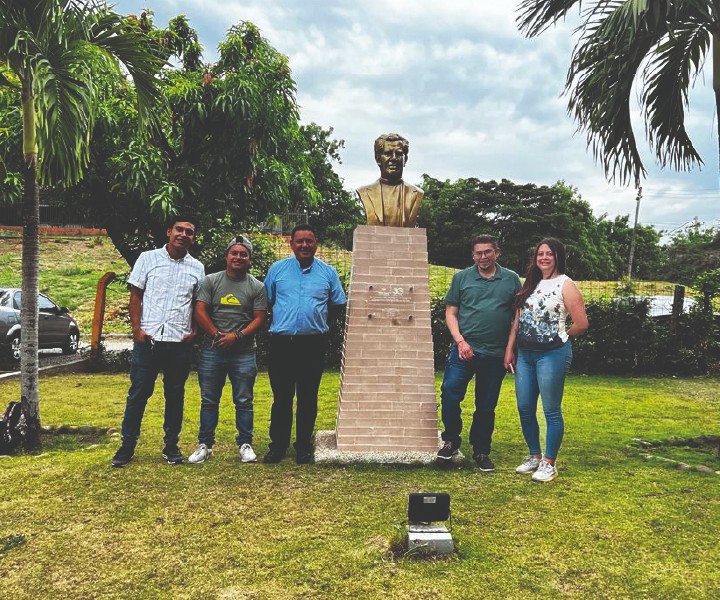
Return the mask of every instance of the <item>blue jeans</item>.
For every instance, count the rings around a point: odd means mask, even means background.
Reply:
[[[475,409],[469,435],[469,440],[474,449],[474,455],[483,454],[490,454],[492,434],[494,430],[495,412],[503,379],[506,373],[503,358],[476,354],[470,361],[463,361],[459,358],[457,346],[454,344],[447,359],[441,391],[441,413],[444,429],[442,440],[450,442],[459,447],[461,443],[462,422],[461,417],[461,403],[465,396],[469,382],[475,375]]]
[[[216,428],[218,423],[220,401],[227,376],[230,380],[235,411],[235,421],[237,432],[236,441],[237,445],[252,444],[253,434],[253,391],[257,370],[255,353],[240,353],[224,352],[210,346],[206,343],[200,351],[198,365],[198,376],[201,394],[200,427],[198,441],[210,447],[214,445]]]
[[[547,427],[545,457],[555,460],[564,436],[564,423],[561,406],[566,375],[572,360],[572,346],[569,340],[562,346],[553,350],[543,351],[519,350],[517,361],[515,382],[517,403],[522,431],[531,455],[537,455],[541,453],[537,415],[537,406],[538,394],[541,398]]]
[[[131,385],[128,392],[121,430],[123,443],[134,446],[139,439],[141,424],[148,399],[152,396],[158,374],[162,370],[165,402],[164,417],[164,443],[169,446],[177,445],[182,426],[184,404],[185,384],[189,374],[193,348],[191,344],[179,342],[134,342],[133,346],[130,376]]]

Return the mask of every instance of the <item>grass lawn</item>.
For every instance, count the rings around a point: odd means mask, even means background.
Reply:
[[[157,394],[150,400],[135,460],[124,470],[108,466],[118,440],[112,436],[46,435],[44,453],[0,459],[0,598],[232,598],[256,600],[294,598],[331,599],[356,598],[459,599],[482,598],[720,598],[717,533],[720,525],[720,476],[676,469],[663,462],[643,459],[631,438],[660,439],[716,434],[720,429],[718,379],[639,379],[572,376],[565,395],[566,436],[558,463],[561,477],[549,484],[536,484],[513,471],[525,452],[515,407],[512,379],[506,381],[499,406],[493,456],[499,471],[488,475],[478,471],[470,459],[448,472],[432,466],[324,465],[296,466],[291,456],[278,465],[241,465],[235,453],[231,398],[224,396],[215,458],[202,465],[168,466],[161,461],[162,398]],[[75,375],[46,378],[41,383],[41,412],[45,425],[119,426],[128,382],[125,375]],[[416,491],[449,491],[457,553],[447,560],[396,559],[387,551],[398,526],[405,518],[407,494]],[[267,375],[261,373],[256,388],[256,451],[266,451],[270,396]],[[189,454],[197,432],[199,404],[197,378],[189,379],[182,447]],[[338,375],[330,372],[324,378],[318,429],[334,429]],[[0,394],[6,400],[17,396],[18,382],[0,384]],[[701,462],[719,471],[718,457],[706,454]]]
[[[110,270],[119,275],[129,273],[130,268],[107,237],[59,237],[41,236],[39,288],[59,304],[68,308],[80,327],[81,333],[90,334],[92,325],[96,288],[99,278]],[[124,333],[129,332],[129,321],[127,309],[129,295],[126,286],[119,282],[112,282],[108,288],[105,318],[105,333],[119,332]],[[20,287],[22,280],[21,266],[22,244],[21,237],[0,237],[0,286]]]

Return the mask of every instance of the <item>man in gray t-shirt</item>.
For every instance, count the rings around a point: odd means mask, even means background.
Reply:
[[[253,389],[257,372],[254,335],[265,321],[267,312],[267,298],[264,284],[248,273],[251,262],[252,244],[246,236],[237,236],[226,247],[226,270],[209,275],[203,280],[195,307],[195,320],[205,335],[200,352],[198,364],[198,376],[201,392],[200,425],[197,450],[189,457],[189,463],[201,463],[212,456],[219,413],[219,404],[226,378],[230,379],[235,410],[237,434],[236,440],[242,462],[256,462],[256,455],[252,448],[253,422]]]

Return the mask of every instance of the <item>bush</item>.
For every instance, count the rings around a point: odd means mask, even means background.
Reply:
[[[588,373],[626,373],[638,370],[644,371],[654,363],[653,349],[656,336],[655,324],[648,316],[649,304],[647,300],[631,300],[627,302],[618,302],[602,300],[590,302],[585,306],[590,326],[587,333],[573,341],[573,370]]]
[[[717,340],[718,334],[718,324],[715,318],[698,308],[675,319],[652,318],[648,314],[648,300],[631,300],[626,302],[596,301],[587,303],[587,311],[590,328],[585,335],[573,341],[573,370],[586,373],[628,374],[635,373],[660,373],[670,375],[691,375],[707,373],[720,359],[720,344]]]
[[[431,321],[433,344],[435,370],[443,370],[446,362],[447,357],[453,342],[445,320],[445,310],[444,297],[431,298]]]

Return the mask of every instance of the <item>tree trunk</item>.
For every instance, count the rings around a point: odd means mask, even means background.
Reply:
[[[25,449],[34,450],[41,448],[40,428],[38,358],[38,298],[39,258],[39,186],[37,180],[37,155],[35,137],[35,114],[34,101],[29,85],[25,84],[22,91],[23,109],[23,126],[25,173],[23,208],[22,273],[21,340],[21,405],[27,421],[28,429],[24,444]]]
[[[130,246],[126,241],[125,231],[120,227],[116,227],[110,222],[105,222],[105,229],[108,236],[111,240],[115,248],[125,260],[130,267],[132,268],[137,260],[140,253],[137,249]]]

